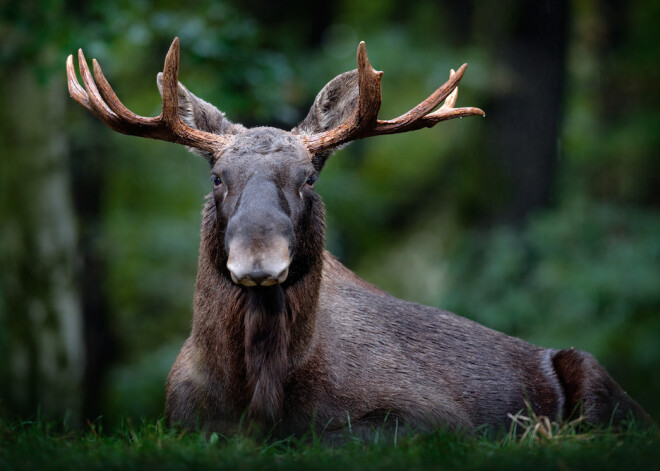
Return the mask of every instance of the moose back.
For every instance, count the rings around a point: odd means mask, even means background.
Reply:
[[[396,299],[353,274],[325,250],[325,208],[313,185],[332,151],[356,139],[415,130],[457,117],[484,115],[479,108],[455,108],[457,86],[467,65],[450,74],[450,79],[424,101],[395,120],[379,120],[382,73],[371,68],[364,43],[358,46],[358,69],[338,75],[320,91],[306,118],[290,132],[265,126],[249,129],[229,121],[221,111],[194,95],[178,82],[179,44],[175,38],[157,81],[162,97],[162,114],[152,118],[135,115],[119,101],[95,60],[93,76],[80,49],[79,64],[84,87],[79,84],[71,55],[66,62],[70,96],[117,132],[179,143],[204,156],[210,164],[213,190],[204,207],[192,329],[167,379],[166,416],[168,423],[231,434],[245,421],[285,434],[303,434],[313,427],[331,437],[349,426],[353,433],[367,436],[374,427],[406,427],[424,431],[440,426],[472,430],[480,426],[507,427],[510,415],[529,407],[536,413],[558,421],[582,413],[592,424],[616,423],[631,415],[643,418],[645,413],[589,354],[576,350],[549,350],[500,333],[449,312]]]

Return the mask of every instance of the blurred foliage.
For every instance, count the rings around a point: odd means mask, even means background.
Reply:
[[[507,201],[506,173],[488,147],[489,118],[448,121],[435,129],[353,143],[330,159],[317,186],[328,208],[328,248],[352,269],[400,297],[450,309],[512,335],[550,347],[573,346],[591,351],[656,418],[660,413],[660,378],[657,374],[660,297],[660,159],[660,115],[657,2],[647,0],[628,5],[590,0],[571,2],[569,43],[554,199],[517,225],[503,223],[497,216]],[[137,113],[156,116],[161,106],[154,80],[173,36],[181,38],[181,80],[196,94],[217,105],[235,122],[291,128],[304,116],[317,91],[334,76],[354,67],[357,41],[366,40],[372,65],[384,71],[382,119],[399,115],[424,98],[456,68],[466,61],[471,64],[461,86],[458,104],[487,107],[494,97],[513,85],[490,42],[494,38],[514,35],[517,3],[501,9],[476,2],[419,1],[402,8],[396,1],[337,1],[324,4],[322,15],[310,14],[308,3],[274,4],[258,1],[130,1],[73,3],[61,0],[29,0],[18,3],[0,2],[0,66],[3,79],[18,69],[29,71],[44,88],[58,82],[65,95],[64,59],[82,46],[89,61],[96,56],[122,101]],[[117,353],[103,387],[106,419],[125,414],[155,417],[162,409],[164,378],[190,326],[201,207],[209,188],[207,163],[176,146],[114,134],[70,100],[63,114],[72,175],[84,187],[75,194],[76,204],[98,197],[99,208],[80,216],[79,231],[105,265],[102,286]],[[0,127],[3,178],[10,178],[17,143]],[[9,195],[3,195],[3,205],[15,204]],[[0,352],[5,333],[0,326]],[[11,93],[7,79],[3,93]]]
[[[660,96],[657,46],[660,42],[660,31],[652,23],[660,14],[660,5],[656,2],[639,2],[629,8],[626,15],[616,16],[618,12],[606,3],[598,10],[589,2],[577,2],[573,44],[569,57],[570,76],[563,137],[565,159],[562,185],[564,198],[586,195],[599,200],[612,200],[657,208],[660,203],[660,161],[657,156],[660,145]],[[599,14],[613,17],[608,31]]]
[[[445,291],[434,303],[463,314],[495,329],[553,348],[579,348],[590,352],[607,365],[610,372],[632,396],[652,408],[660,385],[657,366],[660,361],[660,345],[657,341],[660,324],[658,309],[660,304],[660,243],[660,214],[653,214],[628,206],[599,205],[581,201],[555,211],[537,214],[521,233],[503,226],[486,234],[469,234],[451,256]],[[645,378],[642,384],[636,378]]]

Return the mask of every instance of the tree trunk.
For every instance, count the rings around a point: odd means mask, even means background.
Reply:
[[[54,79],[45,84],[37,83],[35,75],[27,68],[15,68],[0,85],[2,130],[0,135],[2,150],[0,181],[0,210],[3,222],[0,228],[0,322],[4,336],[0,339],[1,373],[4,379],[0,384],[1,403],[12,413],[33,415],[39,406],[43,414],[50,417],[68,416],[74,425],[80,421],[82,383],[85,365],[85,354],[80,291],[76,281],[77,264],[77,233],[70,191],[67,142],[63,131],[66,88],[64,80]]]
[[[477,9],[479,17],[474,33],[490,50],[498,71],[492,81],[497,90],[492,102],[484,107],[487,113],[489,134],[484,143],[484,155],[490,155],[499,166],[509,192],[503,199],[504,206],[497,218],[512,223],[522,223],[531,211],[552,204],[559,152],[559,134],[563,96],[568,28],[568,6],[567,1],[543,2],[515,0],[493,3],[489,8]]]

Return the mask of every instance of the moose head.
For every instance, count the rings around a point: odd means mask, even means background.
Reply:
[[[221,111],[193,94],[178,81],[179,57],[179,40],[175,38],[166,57],[163,73],[158,74],[157,81],[162,97],[162,114],[153,118],[135,115],[121,103],[110,86],[97,62],[93,60],[94,76],[90,73],[83,52],[79,51],[80,70],[86,90],[78,84],[71,55],[67,61],[68,83],[71,96],[111,128],[121,133],[180,143],[203,155],[210,162],[216,212],[225,236],[226,267],[233,281],[244,286],[269,286],[285,282],[290,272],[296,273],[295,260],[310,260],[319,247],[305,248],[306,241],[322,239],[320,200],[313,190],[318,174],[332,151],[354,140],[377,135],[399,133],[433,126],[441,121],[464,116],[485,115],[479,108],[454,108],[458,85],[468,65],[463,65],[445,84],[412,110],[393,120],[381,121],[378,117],[381,101],[381,73],[371,67],[364,42],[360,43],[357,55],[358,69],[340,75],[326,85],[318,95],[306,118],[292,132],[262,126],[250,130],[229,121]],[[434,112],[444,99],[444,105]]]

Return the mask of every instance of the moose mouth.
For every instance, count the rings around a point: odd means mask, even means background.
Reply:
[[[231,268],[229,269],[232,280],[235,284],[242,285],[248,287],[262,286],[264,287],[273,286],[284,282],[288,275],[289,268],[287,267],[276,276],[270,274],[261,270],[256,270],[239,278]]]

